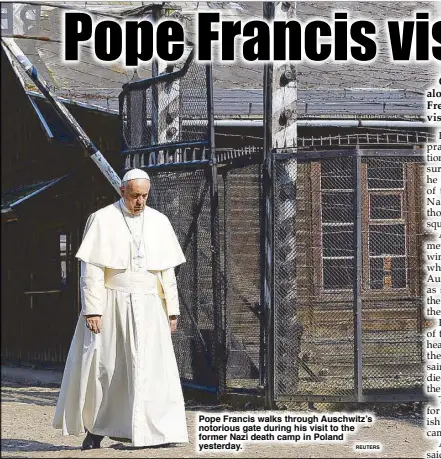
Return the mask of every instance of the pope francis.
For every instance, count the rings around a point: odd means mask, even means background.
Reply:
[[[173,443],[188,442],[184,401],[170,333],[176,329],[179,306],[174,268],[186,261],[171,224],[166,216],[146,206],[151,181],[144,171],[134,168],[123,176],[120,201],[97,211],[90,216],[87,222],[82,243],[76,256],[81,260],[81,275],[80,286],[82,301],[82,312],[77,325],[67,359],[53,425],[65,435],[87,433],[81,449],[99,448],[104,436],[129,439],[134,447]]]

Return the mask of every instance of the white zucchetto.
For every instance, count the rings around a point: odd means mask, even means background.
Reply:
[[[131,180],[140,179],[145,179],[150,180],[150,178],[148,174],[144,171],[140,169],[131,169],[123,176],[122,181],[122,182],[126,182]]]

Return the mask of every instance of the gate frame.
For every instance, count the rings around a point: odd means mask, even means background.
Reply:
[[[212,288],[214,318],[213,322],[215,339],[214,360],[213,366],[216,376],[216,388],[190,383],[183,383],[188,387],[216,393],[219,398],[226,390],[226,338],[225,313],[222,298],[221,263],[219,225],[219,215],[218,166],[215,146],[212,63],[205,66],[205,77],[207,100],[207,137],[203,140],[191,140],[186,142],[159,144],[133,149],[129,149],[124,141],[123,128],[123,123],[121,123],[121,133],[124,144],[121,154],[127,157],[123,168],[123,173],[130,168],[130,159],[135,160],[135,155],[150,153],[150,158],[155,157],[154,164],[143,164],[138,167],[149,171],[182,171],[192,168],[204,170],[205,174],[210,177],[210,202],[211,236]],[[119,105],[120,113],[123,112],[124,97],[132,90],[145,90],[149,88],[155,89],[157,84],[178,80],[186,75],[188,70],[193,63],[195,51],[193,47],[182,69],[176,71],[126,83],[119,97]],[[189,161],[167,163],[158,161],[158,155],[169,148],[176,149],[189,147],[202,148],[202,158]],[[153,138],[158,139],[156,131]],[[202,337],[198,335],[199,339],[203,341]],[[158,126],[153,126],[157,131]],[[145,100],[145,93],[142,94]]]

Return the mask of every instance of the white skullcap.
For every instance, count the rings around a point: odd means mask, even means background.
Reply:
[[[122,181],[122,182],[126,182],[131,180],[140,179],[145,179],[150,180],[150,178],[146,172],[140,169],[131,169],[123,176]]]

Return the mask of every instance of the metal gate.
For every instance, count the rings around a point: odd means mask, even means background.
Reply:
[[[148,168],[152,181],[152,189],[149,204],[167,215],[175,229],[186,257],[186,263],[176,269],[181,307],[181,316],[178,330],[173,336],[180,373],[185,386],[222,394],[228,391],[256,391],[263,382],[262,335],[262,318],[260,304],[260,286],[261,258],[260,254],[261,226],[260,197],[261,179],[258,151],[254,151],[254,158],[248,157],[248,163],[242,167],[233,167],[223,159],[233,152],[227,150],[216,152],[218,163],[218,181],[219,203],[217,215],[213,220],[213,208],[209,193],[213,186],[210,167],[173,171],[160,171],[154,166]],[[216,239],[212,235],[213,221],[219,222]],[[212,253],[219,254],[219,265],[213,264]]]
[[[194,64],[191,53],[182,70],[126,84],[120,98],[126,171],[134,166],[147,169],[152,178],[151,205],[167,215],[176,231],[188,262],[177,269],[181,309],[180,327],[173,337],[180,371],[185,385],[221,395],[227,392],[245,392],[266,395],[267,407],[282,401],[370,401],[418,400],[422,398],[422,295],[420,282],[421,258],[421,149],[410,148],[407,141],[392,150],[380,142],[375,150],[347,145],[322,151],[311,145],[294,154],[273,152],[264,159],[263,149],[249,148],[215,150],[214,142],[211,68]]]

